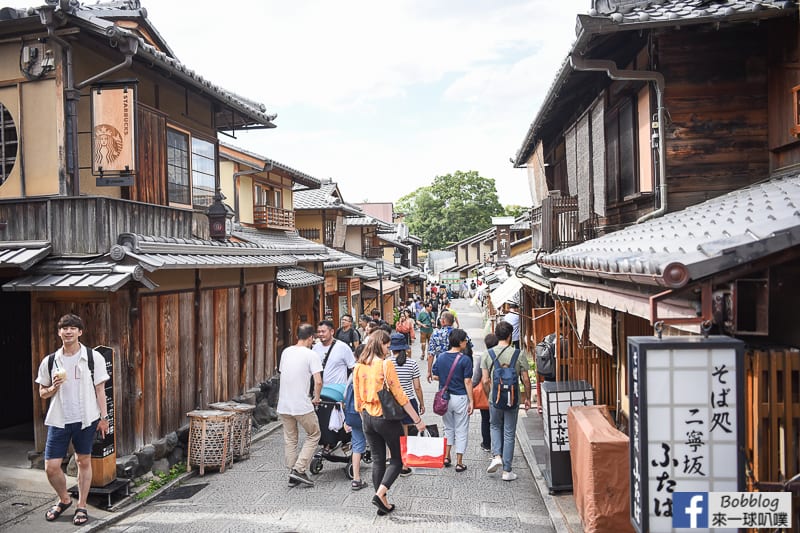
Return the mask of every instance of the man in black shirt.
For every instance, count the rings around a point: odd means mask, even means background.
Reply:
[[[359,344],[361,339],[359,334],[353,326],[353,317],[349,314],[344,314],[341,319],[341,326],[336,331],[334,337],[348,345],[353,352]]]

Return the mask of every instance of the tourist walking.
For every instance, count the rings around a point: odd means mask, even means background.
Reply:
[[[396,371],[402,388],[412,405],[416,413],[420,416],[425,412],[422,389],[420,381],[420,370],[417,363],[409,354],[411,348],[407,343],[402,333],[392,333],[390,343],[390,350],[392,354],[389,359],[395,364]],[[414,425],[412,417],[408,416],[402,420],[404,436],[408,436],[408,427]],[[404,464],[400,474],[402,476],[410,475],[413,471]]]
[[[344,390],[348,375],[348,371],[354,367],[356,362],[352,351],[347,344],[334,338],[334,326],[331,320],[323,320],[318,323],[317,336],[320,342],[313,346],[313,351],[318,354],[322,364],[323,372],[323,385],[337,384],[342,385],[340,390]]]
[[[353,352],[361,342],[361,336],[353,324],[354,320],[352,315],[348,314],[344,314],[341,318],[341,326],[336,331],[334,337],[338,340],[344,342]]]
[[[104,438],[109,428],[104,384],[109,378],[104,357],[94,350],[89,349],[79,342],[84,329],[83,321],[78,315],[68,314],[61,317],[57,325],[58,335],[62,342],[62,348],[42,359],[35,382],[39,384],[39,396],[43,399],[51,399],[44,423],[47,428],[47,438],[45,448],[45,470],[48,481],[57,494],[59,501],[45,513],[45,520],[52,521],[58,519],[65,510],[71,506],[72,500],[67,490],[66,479],[61,467],[71,442],[74,449],[78,472],[78,503],[72,520],[74,525],[80,526],[88,522],[87,500],[92,476],[91,452],[95,434],[99,431]]]
[[[421,349],[421,360],[425,360],[427,356],[427,351],[428,343],[433,332],[433,324],[434,320],[432,312],[432,307],[430,302],[426,302],[422,311],[419,312],[416,319],[416,322],[419,328]]]
[[[280,361],[280,384],[277,411],[282,422],[285,446],[285,463],[290,470],[288,486],[293,487],[302,484],[313,486],[314,482],[308,477],[306,470],[314,454],[321,435],[318,419],[313,406],[320,404],[320,394],[322,387],[322,364],[318,355],[310,349],[314,339],[314,326],[310,324],[300,324],[297,329],[297,343],[283,350]],[[301,450],[298,452],[299,431],[297,426],[302,426],[306,436]],[[313,398],[309,397],[309,383],[313,376]]]
[[[405,340],[408,345],[413,344],[415,337],[415,321],[411,318],[411,314],[408,309],[402,309],[399,320],[395,326],[395,330],[405,336]]]
[[[481,435],[482,439],[480,447],[484,451],[491,452],[490,410],[487,408],[485,409],[480,409],[481,423]],[[483,376],[481,367],[482,357],[475,357],[473,365],[473,388],[482,383]],[[487,350],[495,347],[498,343],[497,337],[494,333],[490,333],[485,336],[484,343]]]
[[[513,326],[507,322],[500,321],[494,329],[498,339],[498,344],[495,348],[488,350],[481,363],[483,388],[489,393],[491,441],[493,458],[487,470],[488,473],[495,473],[502,465],[503,469],[502,480],[513,481],[518,477],[512,470],[512,465],[516,428],[519,410],[519,378],[525,385],[524,409],[529,410],[531,403],[531,384],[528,372],[529,364],[526,355],[512,345]],[[517,377],[515,385],[516,389],[513,399],[503,395],[493,377],[504,368],[514,368]]]
[[[433,368],[433,373],[438,376],[439,390],[446,390],[449,399],[446,413],[442,417],[444,428],[444,435],[447,440],[445,466],[451,466],[451,451],[454,442],[456,454],[456,472],[463,472],[468,468],[463,463],[463,455],[466,451],[468,440],[469,418],[473,410],[472,385],[472,366],[471,359],[463,353],[469,340],[465,331],[455,327],[449,335],[449,350],[437,356]]]
[[[386,515],[394,510],[395,506],[388,502],[387,493],[399,475],[402,468],[402,462],[400,450],[400,437],[402,433],[402,423],[398,420],[388,420],[384,418],[379,393],[385,386],[390,390],[394,398],[410,417],[419,431],[425,430],[425,423],[413,409],[411,403],[401,387],[394,364],[385,360],[390,348],[390,336],[379,329],[371,334],[359,359],[359,364],[354,372],[354,391],[356,408],[362,415],[364,433],[369,443],[373,457],[372,468],[372,480],[376,491],[371,503],[376,506],[378,515]],[[391,454],[391,461],[386,466],[386,452],[387,446]]]
[[[366,488],[367,484],[362,478],[361,473],[361,460],[366,450],[366,438],[363,432],[363,425],[361,417],[355,406],[353,378],[353,374],[350,375],[345,392],[344,410],[345,420],[345,430],[351,432],[351,451],[352,455],[351,459],[353,476],[351,483],[351,490],[356,491]],[[362,344],[356,348],[354,355],[358,358],[366,345]]]
[[[508,303],[508,313],[503,317],[503,321],[512,325],[512,344],[516,349],[520,349],[520,325],[519,304],[513,301]]]

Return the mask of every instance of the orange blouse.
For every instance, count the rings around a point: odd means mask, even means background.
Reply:
[[[374,357],[370,364],[359,363],[354,368],[354,399],[355,407],[358,412],[365,410],[372,416],[379,417],[383,414],[378,392],[383,388],[384,378],[384,364],[385,366],[385,379],[389,389],[399,404],[403,406],[409,401],[400,384],[394,364],[390,361]]]

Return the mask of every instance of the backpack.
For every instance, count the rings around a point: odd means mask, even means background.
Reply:
[[[356,411],[354,401],[354,389],[353,383],[351,380],[347,385],[345,392],[344,403],[344,411],[345,423],[352,427],[361,428],[362,426],[362,421],[358,412]]]
[[[493,406],[498,409],[509,410],[517,407],[519,403],[519,376],[517,372],[517,363],[520,353],[520,349],[515,349],[514,353],[508,366],[501,365],[499,362],[499,356],[495,354],[492,348],[487,351],[492,360],[492,366],[494,370],[492,374],[492,387],[490,401]]]
[[[555,333],[547,336],[535,346],[535,350],[536,368],[539,375],[546,380],[553,380],[556,376],[556,358],[554,340],[555,342]]]

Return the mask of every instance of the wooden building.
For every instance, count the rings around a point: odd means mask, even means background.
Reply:
[[[1,342],[7,347],[11,363],[4,374],[0,397],[9,408],[0,417],[0,426],[29,426],[36,451],[44,449],[43,403],[33,382],[41,359],[60,345],[55,326],[60,315],[74,311],[87,322],[82,342],[90,346],[102,344],[114,349],[115,430],[118,455],[129,453],[186,423],[185,412],[238,395],[273,374],[275,366],[274,309],[279,268],[297,266],[298,260],[289,252],[228,240],[220,185],[218,133],[275,127],[265,107],[225,90],[179,62],[136,2],[113,2],[86,7],[74,2],[49,2],[39,7],[20,10],[5,8],[0,15],[0,108],[3,126],[0,189],[0,308],[5,320]],[[218,212],[211,224],[206,211]]]
[[[652,334],[657,320],[666,323],[665,334],[697,334],[701,323],[747,342],[747,458],[751,485],[794,476],[800,462],[796,420],[798,389],[793,377],[782,382],[782,393],[775,388],[776,370],[795,377],[800,336],[785,311],[798,296],[798,254],[800,183],[800,122],[797,105],[800,82],[797,3],[746,0],[739,2],[594,0],[590,14],[577,16],[577,37],[516,156],[514,165],[527,168],[535,202],[532,218],[536,264],[521,269],[525,282],[526,321],[522,327],[529,347],[553,331],[567,339],[559,356],[559,379],[586,379],[596,388],[598,402],[610,405],[621,428],[627,428],[628,394],[625,372],[627,337]]]

